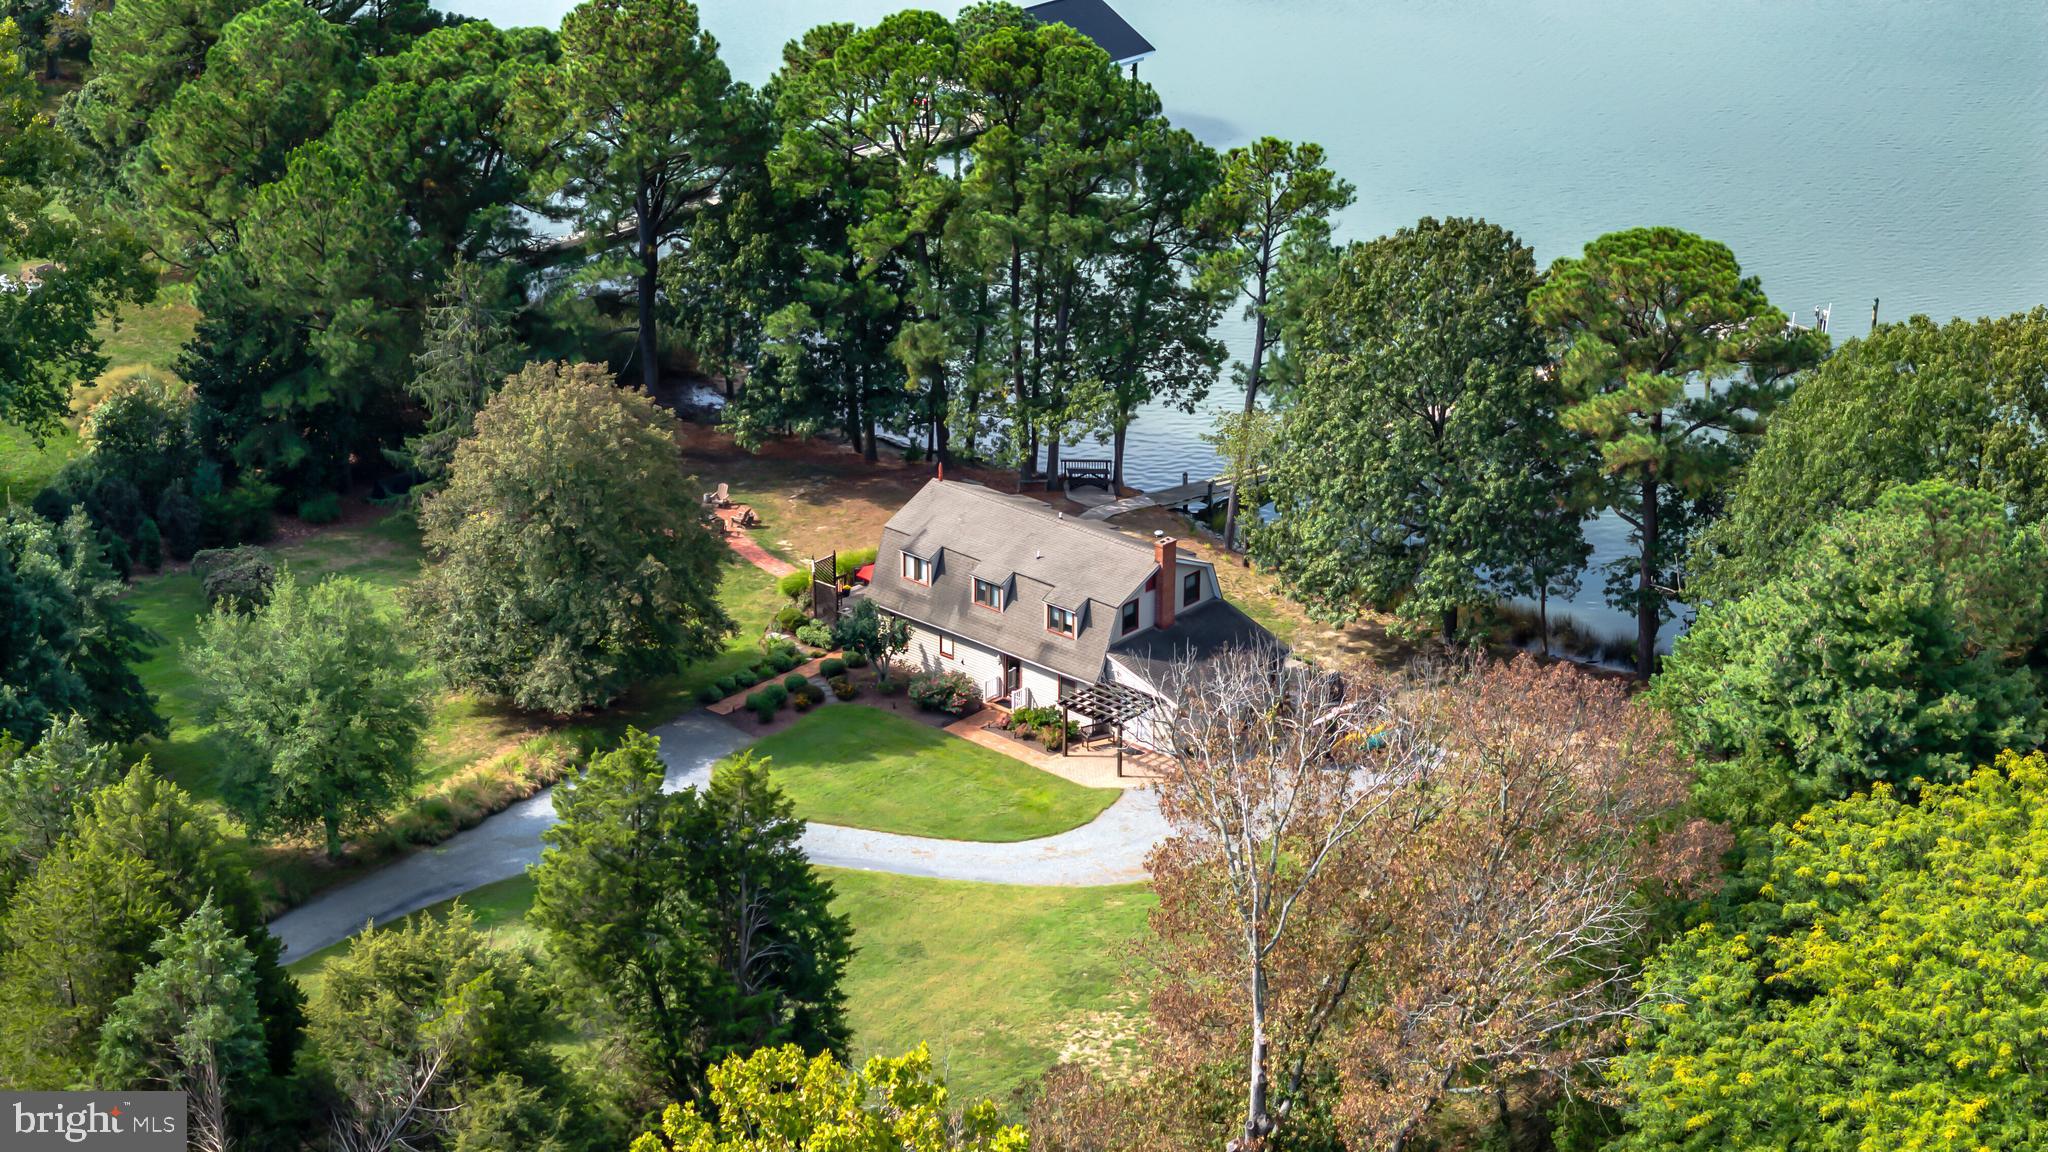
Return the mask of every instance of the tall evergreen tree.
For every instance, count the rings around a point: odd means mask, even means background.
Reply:
[[[234,1146],[228,1115],[234,1106],[248,1107],[251,1086],[267,1077],[264,1031],[259,1003],[256,959],[209,895],[194,912],[159,938],[152,949],[162,958],[138,974],[133,989],[114,1004],[101,1030],[94,1081],[103,1088],[178,1091],[187,1095],[191,1145],[205,1152],[224,1152]]]
[[[1251,355],[1243,371],[1246,417],[1256,408],[1269,341],[1275,292],[1285,263],[1296,250],[1313,250],[1327,242],[1330,217],[1353,202],[1355,189],[1325,166],[1322,147],[1311,143],[1298,144],[1266,137],[1225,154],[1220,181],[1193,211],[1199,226],[1225,233],[1229,242],[1205,262],[1205,274],[1214,287],[1234,289],[1246,302],[1245,315],[1253,324]],[[1233,485],[1225,513],[1225,547],[1236,547],[1237,485]]]
[[[535,175],[536,191],[569,206],[578,226],[599,244],[629,229],[637,306],[637,356],[643,389],[651,393],[659,383],[659,348],[656,325],[659,264],[664,245],[682,228],[688,213],[720,188],[752,127],[746,94],[736,91],[713,38],[701,28],[697,8],[687,0],[587,0],[562,19],[559,63],[530,70],[518,107],[531,153],[541,159]]]
[[[54,719],[74,713],[84,716],[94,735],[106,740],[126,740],[164,731],[151,697],[132,668],[143,660],[151,634],[133,621],[133,609],[121,601],[124,588],[102,559],[102,546],[82,510],[75,510],[60,530],[25,509],[0,511],[0,729],[23,743],[35,742]]]
[[[545,834],[549,846],[536,873],[534,916],[555,951],[629,1031],[633,1044],[664,1091],[677,1099],[701,1096],[708,1069],[727,1057],[786,1042],[812,1052],[842,1052],[849,1038],[839,986],[850,953],[851,926],[830,910],[831,887],[811,869],[798,844],[804,828],[788,800],[770,785],[764,766],[747,758],[720,767],[708,791],[663,792],[664,770],[654,738],[631,730],[618,748],[595,759],[583,776],[557,797],[561,821]]]
[[[1756,276],[1745,277],[1728,247],[1674,228],[1658,227],[1608,234],[1588,244],[1582,257],[1556,260],[1530,307],[1559,350],[1561,383],[1572,401],[1562,417],[1566,426],[1600,444],[1605,476],[1598,502],[1629,525],[1636,556],[1616,563],[1607,582],[1610,603],[1633,610],[1637,621],[1636,674],[1645,681],[1653,672],[1658,629],[1682,591],[1682,561],[1693,534],[1718,516],[1734,474],[1751,453],[1795,373],[1816,363],[1828,345],[1824,332],[1791,329],[1785,315],[1769,303]]]
[[[475,416],[503,380],[520,366],[526,352],[511,329],[504,273],[496,267],[457,260],[428,314],[421,350],[415,358],[416,373],[406,387],[425,412],[422,433],[408,439],[403,450],[392,454],[419,478],[414,490],[421,497],[437,489],[449,470],[457,444],[473,433]]]

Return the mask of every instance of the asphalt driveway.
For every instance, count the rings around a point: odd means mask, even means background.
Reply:
[[[1144,881],[1144,856],[1167,832],[1152,792],[1129,790],[1090,824],[1042,839],[1000,844],[933,839],[812,823],[801,843],[813,862],[821,865],[945,879],[1044,886],[1091,886]],[[487,884],[517,876],[541,859],[541,834],[556,820],[551,787],[433,848],[416,853],[359,880],[326,891],[270,922],[270,931],[282,941],[286,960],[298,959],[343,940],[370,923],[381,924]],[[655,730],[667,770],[664,786],[667,791],[707,785],[714,763],[753,742],[753,734],[701,709]]]

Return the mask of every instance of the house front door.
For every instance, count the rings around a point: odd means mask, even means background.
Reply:
[[[1014,705],[1021,686],[1022,664],[1017,658],[1005,655],[1001,660],[1003,697]]]

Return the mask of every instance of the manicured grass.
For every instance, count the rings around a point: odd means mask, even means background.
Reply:
[[[1141,996],[1125,987],[1126,963],[1157,899],[1142,885],[1090,888],[1025,887],[927,879],[827,868],[838,894],[834,907],[853,920],[857,950],[845,986],[854,1034],[853,1057],[898,1053],[927,1042],[956,1099],[990,1096],[1000,1100],[1056,1062],[1117,1063],[1129,1056],[1144,1012]]]
[[[1143,936],[1155,898],[1143,885],[1096,888],[1041,888],[945,881],[836,869],[821,869],[836,888],[835,908],[854,925],[856,950],[844,985],[853,1032],[851,1058],[902,1053],[920,1042],[928,1044],[958,1103],[986,1095],[1004,1103],[1012,1091],[1060,1060],[1111,1065],[1128,1056],[1144,1013],[1141,997],[1123,979],[1132,943]],[[531,877],[519,877],[478,889],[460,899],[501,943],[524,946],[536,940],[524,917],[534,894]],[[345,944],[297,961],[289,967],[309,994],[317,987],[321,969]],[[445,915],[448,905],[438,905],[420,914]]]
[[[897,833],[975,841],[1015,841],[1055,834],[1089,822],[1119,796],[1117,790],[1087,788],[942,731],[882,710],[855,705],[834,705],[806,715],[789,728],[760,740],[750,751],[769,760],[773,780],[794,800],[799,814],[808,820]]]

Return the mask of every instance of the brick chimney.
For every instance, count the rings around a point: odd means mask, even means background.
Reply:
[[[1162,629],[1171,628],[1175,619],[1175,587],[1178,581],[1177,566],[1177,543],[1175,537],[1155,536],[1155,560],[1159,567],[1155,592],[1155,626]]]

